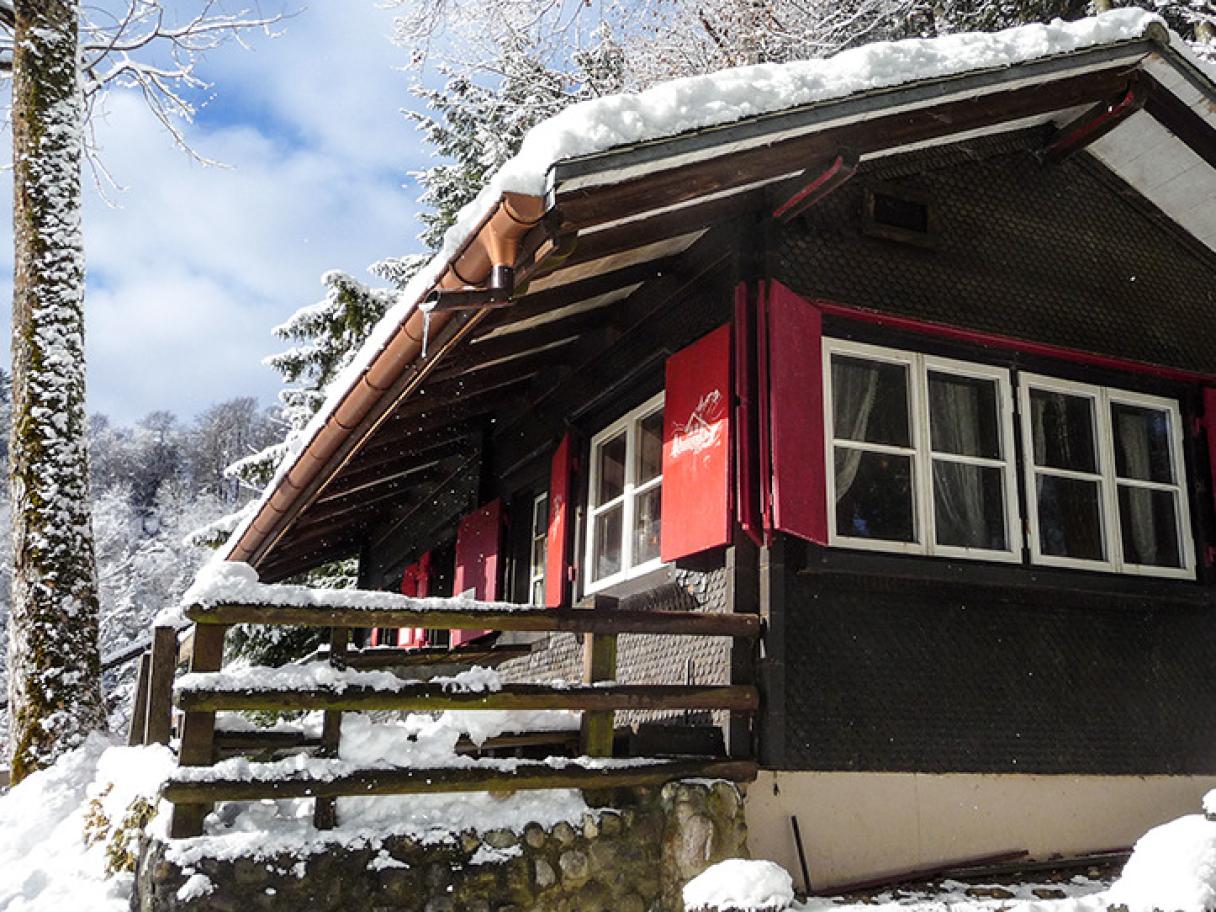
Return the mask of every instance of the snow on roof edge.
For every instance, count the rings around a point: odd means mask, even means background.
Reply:
[[[231,533],[220,554],[232,554],[283,479],[332,414],[438,280],[506,192],[543,196],[550,169],[560,161],[820,102],[838,100],[861,92],[1003,67],[1146,37],[1154,25],[1168,30],[1171,49],[1210,80],[1216,79],[1216,70],[1198,59],[1159,15],[1128,6],[1071,22],[1035,23],[992,33],[976,32],[865,45],[824,58],[780,64],[759,64],[667,81],[640,92],[623,93],[578,103],[539,123],[526,134],[519,152],[494,174],[446,232],[439,251],[407,284],[347,367],[331,382],[323,405],[290,446],[254,510]]]

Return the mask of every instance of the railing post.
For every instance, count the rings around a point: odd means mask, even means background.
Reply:
[[[153,631],[146,706],[145,725],[142,744],[169,744],[171,735],[172,711],[172,689],[177,660],[177,634],[174,628],[167,626],[157,626]]]
[[[179,766],[210,766],[214,761],[215,711],[194,711],[183,714]],[[206,673],[220,671],[223,661],[223,648],[227,625],[196,625],[190,668],[191,673]],[[170,831],[171,838],[182,838],[202,835],[203,823],[211,804],[175,804]]]
[[[151,663],[151,655],[149,651],[145,651],[140,657],[135,693],[132,708],[132,714],[129,726],[128,741],[128,746],[138,746],[145,743],[145,727],[148,709],[149,671]]]
[[[337,757],[339,753],[342,713],[339,709],[324,712],[321,748],[319,754],[323,757]],[[320,830],[332,829],[337,825],[336,798],[330,797],[317,797],[314,806],[314,826]],[[348,628],[331,628],[330,645],[330,664],[340,668],[345,666],[345,654],[349,645],[350,632]]]
[[[617,660],[617,634],[585,634],[583,649],[584,683],[590,684],[615,680]],[[615,731],[615,712],[609,711],[583,711],[580,735],[580,747],[583,755],[591,757],[612,757]],[[592,611],[610,611],[617,606],[617,599],[607,596],[596,595],[594,601]]]

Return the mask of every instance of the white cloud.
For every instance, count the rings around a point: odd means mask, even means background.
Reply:
[[[337,267],[361,276],[373,260],[417,249],[414,195],[401,187],[406,170],[419,162],[418,138],[398,111],[407,101],[404,76],[391,68],[402,56],[386,39],[391,17],[368,0],[347,1],[300,12],[279,40],[257,42],[253,52],[228,47],[207,62],[207,75],[215,84],[215,99],[187,134],[201,153],[230,165],[231,169],[204,168],[178,151],[136,97],[115,94],[96,129],[106,165],[125,189],[110,209],[94,192],[87,193],[85,218],[89,284],[87,307],[90,407],[127,422],[153,409],[167,408],[187,417],[221,399],[250,393],[270,403],[280,383],[259,360],[279,347],[269,329],[320,295],[319,274]],[[4,218],[0,245],[6,274],[11,274],[10,227]]]

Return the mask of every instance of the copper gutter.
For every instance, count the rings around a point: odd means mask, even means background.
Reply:
[[[342,460],[334,457],[351,436],[361,430],[364,440],[380,421],[364,422],[409,366],[420,360],[427,334],[436,335],[453,319],[453,313],[436,312],[429,315],[415,302],[404,321],[345,394],[274,489],[264,494],[253,520],[225,558],[258,565],[299,515],[354,453],[353,447]],[[545,207],[543,198],[505,192],[497,205],[453,257],[435,287],[446,290],[476,288],[485,284],[496,270],[514,269],[523,238],[542,218]],[[424,368],[428,373],[435,357]]]

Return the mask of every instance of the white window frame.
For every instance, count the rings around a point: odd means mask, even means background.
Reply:
[[[549,497],[547,491],[533,497],[532,505],[529,543],[528,566],[528,595],[529,603],[535,605],[543,605],[547,565],[547,549],[548,521],[538,532],[537,525],[538,511],[542,504],[548,506]],[[541,552],[542,558],[538,566],[534,561],[536,545],[538,541],[545,542]],[[541,598],[538,604],[534,594],[538,583],[540,584]]]
[[[1124,574],[1170,578],[1194,579],[1197,572],[1189,509],[1180,406],[1174,399],[1072,381],[1031,373],[1020,373],[1019,378],[1019,401],[1023,442],[1024,482],[1027,502],[1029,543],[1032,564],[1114,572]],[[1099,481],[1099,503],[1106,560],[1090,560],[1042,553],[1036,479],[1040,471],[1049,475]],[[1032,388],[1086,398],[1093,402],[1095,421],[1094,435],[1098,472],[1090,473],[1051,468],[1039,469],[1034,460],[1030,398]],[[1179,551],[1184,566],[1178,568],[1126,563],[1123,559],[1123,547],[1118,498],[1119,484],[1173,492],[1176,497],[1175,517]],[[1171,463],[1175,484],[1168,484],[1117,477],[1111,410],[1111,404],[1122,404],[1168,412],[1170,424]]]
[[[633,564],[633,526],[637,497],[661,485],[663,478],[662,471],[654,478],[641,485],[637,484],[638,425],[641,420],[662,409],[665,401],[665,393],[661,392],[627,413],[593,436],[590,442],[589,473],[587,507],[584,525],[584,582],[582,588],[584,593],[593,593],[660,568],[663,564],[660,556],[638,565]],[[616,573],[593,581],[596,519],[599,515],[622,503],[621,569]],[[598,450],[603,443],[619,435],[623,430],[626,434],[625,482],[622,494],[604,504],[596,504],[594,500],[599,486],[599,469]]]
[[[1018,512],[1017,456],[1013,433],[1014,419],[1012,384],[1009,369],[826,337],[823,341],[824,431],[829,546],[888,552],[1014,563],[1022,560],[1023,541]],[[835,448],[839,446],[911,457],[915,542],[900,542],[843,535],[837,532],[835,476]],[[909,447],[836,440],[834,432],[832,377],[832,358],[834,354],[906,366],[908,373]],[[931,469],[933,459],[1002,469],[1007,551],[936,544],[936,522]],[[1002,460],[933,452],[932,448],[928,402],[928,376],[930,371],[996,382],[997,389]]]

